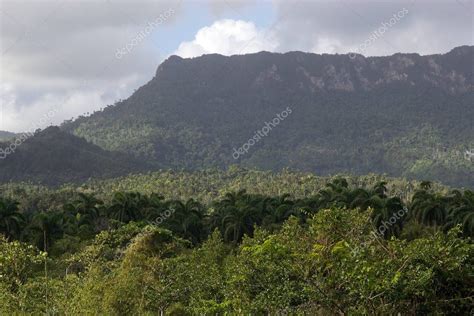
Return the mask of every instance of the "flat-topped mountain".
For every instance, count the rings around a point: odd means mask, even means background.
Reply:
[[[437,180],[457,186],[474,186],[474,163],[464,155],[467,149],[474,148],[474,83],[473,74],[474,46],[462,46],[440,55],[397,54],[383,57],[366,57],[359,55],[336,55],[293,52],[283,54],[264,52],[226,57],[216,54],[187,59],[172,55],[158,67],[155,77],[128,98],[90,116],[63,123],[61,129],[85,139],[94,145],[57,130],[40,133],[24,144],[13,158],[22,162],[15,163],[10,159],[0,167],[1,179],[45,179],[37,173],[47,169],[60,182],[98,176],[112,176],[138,170],[165,168],[193,170],[214,167],[224,168],[233,164],[264,169],[279,170],[285,168],[314,172],[321,175],[349,172],[359,174],[371,172],[422,179]]]
[[[226,57],[216,54],[187,59],[171,56],[159,66],[154,78],[138,90],[129,98],[92,115],[66,124],[62,128],[85,138],[106,149],[121,151],[166,167],[194,169],[235,164],[266,169],[280,169],[286,167],[324,174],[346,171],[358,173],[383,172],[395,175],[443,180],[448,183],[473,186],[473,165],[463,158],[462,152],[474,143],[474,89],[473,70],[474,46],[461,46],[445,54],[422,56],[415,54],[399,54],[383,57],[364,57],[360,55],[337,55],[291,52],[283,54],[264,52]],[[232,154],[251,139],[270,121],[289,106],[293,112],[266,136],[261,138],[243,155]]]

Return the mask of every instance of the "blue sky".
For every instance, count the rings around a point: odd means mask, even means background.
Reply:
[[[275,8],[270,1],[264,1],[256,2],[251,5],[237,6],[233,7],[230,3],[223,12],[218,13],[214,12],[212,8],[204,3],[199,1],[191,1],[182,6],[183,10],[179,19],[176,23],[165,25],[153,33],[152,40],[156,49],[159,50],[161,55],[168,55],[173,53],[182,41],[192,41],[197,31],[206,26],[211,25],[215,20],[226,19],[252,21],[258,28],[264,28],[272,24],[276,17],[276,12]]]

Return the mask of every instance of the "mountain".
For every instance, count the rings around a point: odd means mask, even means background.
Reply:
[[[474,186],[474,164],[464,157],[464,152],[474,145],[474,85],[473,74],[474,46],[461,46],[445,54],[421,56],[417,54],[399,54],[383,57],[372,57],[291,52],[283,54],[265,52],[227,57],[215,54],[187,59],[171,56],[158,67],[155,77],[135,92],[131,97],[92,115],[63,124],[62,129],[84,138],[106,149],[131,154],[139,159],[168,168],[200,169],[210,167],[223,167],[236,163],[248,167],[277,170],[285,167],[325,175],[344,171],[359,174],[374,172],[392,175],[437,180],[454,185]],[[274,127],[268,124],[283,113],[288,115]],[[288,107],[292,114],[284,113]]]
[[[1,131],[0,129],[0,141],[7,141],[14,138],[16,135],[17,134],[6,131]]]
[[[144,165],[122,153],[115,153],[107,151],[78,137],[60,130],[59,127],[49,127],[27,139],[19,138],[24,141],[15,146],[11,147],[12,142],[0,143],[1,152],[0,161],[0,182],[15,181],[32,181],[50,185],[56,185],[66,182],[81,182],[93,178],[109,178],[145,170]],[[14,149],[7,155],[6,148]]]

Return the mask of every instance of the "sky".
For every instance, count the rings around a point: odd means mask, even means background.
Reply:
[[[316,53],[345,54],[354,52],[369,56],[383,56],[401,52],[406,53],[433,54],[446,53],[456,46],[474,44],[474,0],[372,0],[368,1],[348,0],[269,0],[265,1],[209,0],[194,1],[126,0],[0,0],[0,130],[28,132],[96,111],[127,97],[153,77],[159,64],[171,55],[189,58],[211,53],[227,55],[252,53],[264,50],[274,52],[302,51]]]

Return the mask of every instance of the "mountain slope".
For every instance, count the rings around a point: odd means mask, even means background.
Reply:
[[[15,137],[16,135],[17,134],[6,131],[1,131],[0,129],[0,141],[6,141],[11,139]]]
[[[462,46],[442,55],[397,54],[385,57],[365,57],[358,55],[353,59],[346,55],[320,55],[297,52],[282,54],[263,52],[255,54],[226,57],[218,55],[210,55],[189,59],[172,56],[159,66],[155,77],[126,100],[95,114],[65,124],[61,127],[106,149],[124,152],[164,167],[195,169],[214,166],[223,167],[235,163],[265,169],[280,169],[286,167],[325,174],[347,171],[356,173],[385,172],[390,174],[441,180],[454,185],[474,185],[474,169],[472,163],[463,157],[463,152],[474,145],[474,89],[473,70],[474,46]],[[248,148],[248,152],[235,159],[234,148],[239,149],[288,106],[292,110],[290,115],[268,133]]]
[[[123,154],[119,154],[106,151],[95,145],[89,143],[83,139],[62,131],[57,127],[49,127],[29,138],[14,148],[14,152],[3,156],[0,160],[0,182],[15,181],[33,181],[51,185],[55,185],[67,182],[82,182],[92,177],[97,178],[105,178],[118,176],[133,172],[144,170],[141,164]],[[0,143],[0,148],[4,149],[8,147],[10,143]]]

